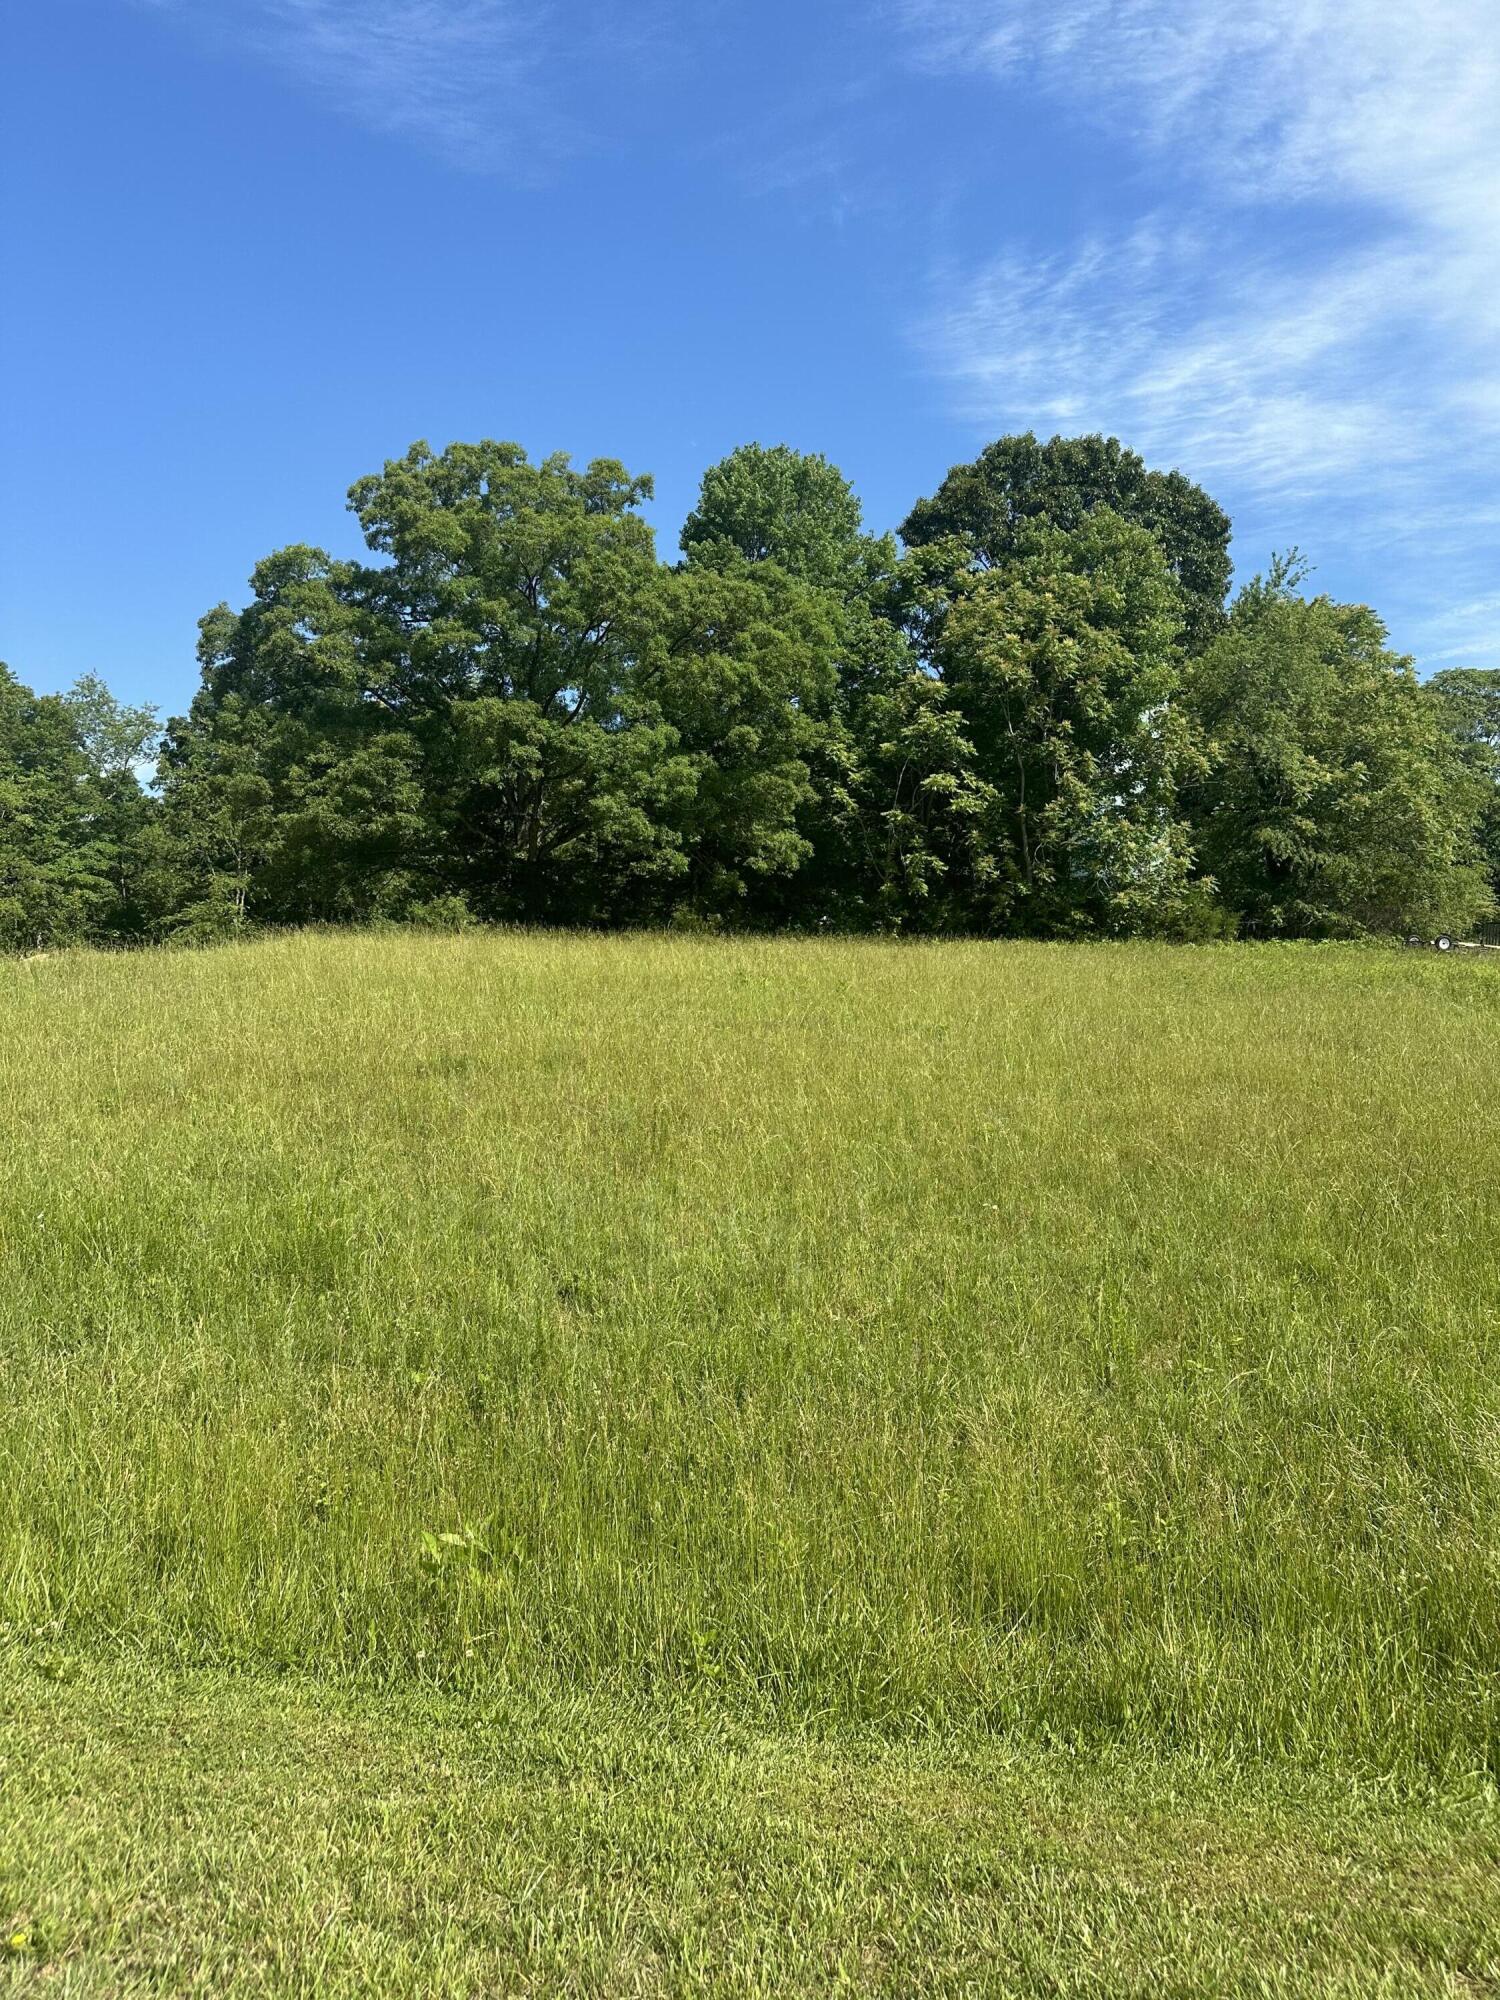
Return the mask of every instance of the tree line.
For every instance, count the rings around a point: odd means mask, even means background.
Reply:
[[[1493,909],[1500,872],[1500,670],[1452,670],[1421,683],[1372,610],[1309,594],[1299,558],[1279,558],[1230,598],[1229,517],[1201,488],[1101,436],[1039,439],[1000,438],[913,507],[896,536],[867,533],[850,483],[822,456],[747,445],[708,470],[674,564],[660,560],[642,508],[653,487],[614,461],[530,460],[514,443],[416,445],[349,491],[369,560],[292,545],[258,564],[244,608],[216,607],[201,622],[201,683],[188,714],[165,725],[88,676],[64,696],[36,696],[0,665],[0,945],[211,939],[257,926],[334,923],[681,925],[1032,936],[1327,937],[1465,929]]]

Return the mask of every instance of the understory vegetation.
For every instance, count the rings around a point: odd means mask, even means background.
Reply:
[[[647,518],[652,483],[613,461],[530,460],[514,443],[416,445],[349,490],[368,560],[293,544],[254,566],[249,604],[214,608],[201,622],[199,694],[162,732],[150,707],[123,706],[95,675],[62,696],[38,696],[0,666],[0,949],[69,942],[209,941],[268,926],[389,921],[453,930],[478,922],[1050,937],[1331,938],[1466,930],[1493,912],[1500,851],[1500,668],[1449,668],[1423,683],[1372,610],[1308,594],[1301,558],[1279,557],[1231,597],[1230,521],[1207,493],[1103,437],[1038,439],[1000,438],[913,507],[897,536],[869,534],[850,484],[820,456],[747,445],[707,471],[675,563],[661,562]]]

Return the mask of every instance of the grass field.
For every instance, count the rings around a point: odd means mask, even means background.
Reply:
[[[1493,1783],[1500,1762],[1499,979],[1489,965],[1367,950],[864,944],[389,935],[291,938],[205,952],[0,963],[0,1446],[5,1806],[0,1899],[16,1906],[9,1979],[93,1991],[699,1991],[1471,1993],[1500,1986],[1497,1898],[1453,1891],[1496,1846]],[[405,1889],[335,1949],[314,1918],[351,1893],[329,1825],[359,1826],[388,1781],[413,1844]],[[453,1871],[422,1831],[428,1809],[478,1843],[521,1817],[506,1869],[533,1855],[527,1919],[497,1873],[451,1882],[455,1931],[441,1959],[419,1916]],[[149,1856],[131,1831],[153,1784],[201,1807],[161,1810]],[[235,1844],[236,1814],[285,1831],[257,1871]],[[225,1911],[192,1882],[222,1842]],[[436,1788],[421,1745],[462,1747]],[[693,1845],[703,1799],[721,1845]]]

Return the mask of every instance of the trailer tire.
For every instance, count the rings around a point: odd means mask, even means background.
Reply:
[[[1448,934],[1441,934],[1434,941],[1435,948],[1441,952],[1447,952],[1453,950],[1453,939]]]

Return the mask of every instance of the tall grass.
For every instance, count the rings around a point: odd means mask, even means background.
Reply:
[[[0,1620],[169,1655],[482,1683],[567,1681],[837,1724],[972,1725],[1432,1769],[1497,1763],[1500,1215],[1500,981],[1489,966],[1343,949],[1200,950],[378,935],[292,938],[206,952],[0,965],[0,1494]]]

